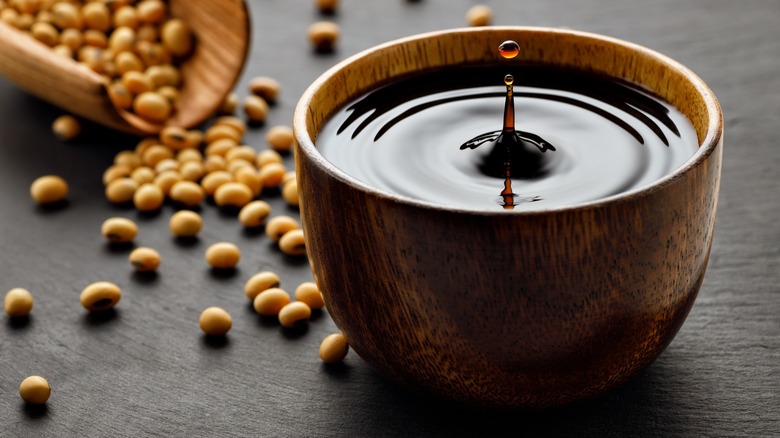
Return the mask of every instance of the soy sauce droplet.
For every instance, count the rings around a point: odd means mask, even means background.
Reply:
[[[513,83],[514,79],[512,75],[511,74],[507,74],[504,79],[504,82],[507,86],[511,86]]]
[[[507,40],[499,45],[498,49],[501,56],[506,59],[510,59],[514,58],[519,55],[520,49],[519,44],[512,40]]]

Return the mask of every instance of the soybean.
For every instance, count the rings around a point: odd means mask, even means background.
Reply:
[[[304,235],[304,231],[299,229],[289,231],[283,235],[279,241],[279,246],[282,252],[288,255],[295,256],[306,255],[306,249]]]
[[[293,136],[293,132],[291,128],[287,126],[277,126],[270,128],[266,136],[266,141],[272,149],[280,153],[285,153],[290,151],[293,145],[294,140]]]
[[[190,52],[192,45],[192,36],[188,25],[182,19],[171,19],[166,22],[162,28],[161,33],[161,39],[166,49],[172,54],[176,56],[183,56]]]
[[[110,202],[118,204],[127,203],[132,201],[134,194],[138,187],[138,183],[131,178],[123,177],[115,180],[108,184],[105,190],[105,196]]]
[[[269,271],[264,271],[254,275],[246,282],[244,289],[246,296],[251,300],[253,300],[262,292],[272,288],[279,288],[281,281],[279,277],[276,273]],[[289,302],[289,295],[288,300]]]
[[[213,196],[219,187],[232,181],[232,176],[229,172],[225,171],[218,170],[210,173],[203,178],[201,185],[208,196]]]
[[[117,305],[121,298],[121,291],[118,286],[110,282],[105,281],[101,281],[90,284],[83,290],[80,297],[80,301],[83,307],[90,312],[97,312],[111,309]]]
[[[266,233],[272,241],[277,242],[289,231],[299,229],[300,227],[299,223],[294,219],[288,216],[277,216],[270,219],[266,226]]]
[[[260,76],[262,77],[256,77],[251,79],[248,87],[251,94],[258,96],[269,102],[274,102],[276,101],[281,90],[281,86],[278,81],[270,77]]]
[[[268,188],[278,187],[281,183],[286,173],[286,169],[283,164],[277,163],[269,163],[261,168],[259,173],[263,183],[263,187]]]
[[[30,190],[31,197],[39,204],[49,204],[63,201],[68,196],[68,185],[66,181],[59,176],[51,175],[48,175],[37,178],[32,184]]]
[[[268,103],[263,98],[253,95],[247,97],[244,102],[244,110],[249,120],[257,123],[265,121],[269,108]]]
[[[234,182],[229,182],[219,186],[214,193],[214,199],[216,204],[221,207],[242,207],[249,203],[254,196],[253,193],[249,187],[242,183]]]
[[[288,293],[284,290],[280,288],[269,288],[256,295],[253,300],[253,307],[257,313],[263,316],[278,316],[281,309],[290,303],[291,299]]]
[[[135,193],[133,199],[136,209],[142,212],[149,212],[157,210],[162,206],[164,199],[164,194],[161,188],[151,183],[147,183],[140,186]]]
[[[308,34],[310,40],[316,52],[321,53],[328,53],[333,51],[340,35],[340,29],[338,25],[332,22],[322,21],[313,24],[309,27]]]
[[[113,218],[110,218],[103,222],[101,229],[101,234],[111,243],[128,243],[133,241],[137,234],[138,228],[134,221],[126,218],[117,217]]]
[[[190,181],[181,181],[174,184],[171,189],[169,195],[172,200],[189,207],[193,207],[199,205],[203,200],[205,195],[201,186],[194,182]]]
[[[132,251],[129,256],[129,262],[137,272],[149,272],[154,271],[160,266],[160,254],[152,248],[145,247],[141,247]]]
[[[282,193],[283,198],[290,206],[297,207],[299,206],[299,196],[297,184],[298,183],[294,180],[288,182],[283,186]]]
[[[168,100],[160,94],[155,92],[148,91],[140,94],[133,102],[133,108],[136,114],[151,121],[158,122],[164,122],[170,116],[171,110],[171,106]]]
[[[202,331],[209,336],[224,336],[232,327],[232,318],[228,312],[222,308],[218,307],[209,307],[202,312],[199,318],[199,324]]]
[[[323,297],[321,292],[315,283],[311,282],[305,282],[298,286],[295,291],[295,299],[305,303],[312,309],[321,309],[325,305]]]
[[[243,226],[249,228],[253,228],[262,226],[271,212],[271,206],[267,202],[260,200],[253,201],[245,205],[240,211],[238,217]]]
[[[173,214],[169,222],[169,228],[172,234],[177,237],[194,237],[199,233],[202,227],[202,219],[200,215],[191,211],[183,210]]]
[[[24,379],[21,383],[19,389],[19,394],[24,402],[30,405],[41,405],[47,402],[51,394],[51,388],[47,380],[39,376],[31,376]]]
[[[79,122],[75,117],[68,115],[64,115],[56,118],[52,125],[52,131],[59,140],[64,141],[70,141],[76,138],[82,130]]]
[[[282,164],[283,160],[280,154],[273,150],[263,150],[257,154],[257,157],[255,162],[257,167],[261,169],[267,165],[273,163]]]
[[[205,257],[208,264],[214,268],[219,269],[230,269],[235,267],[239,261],[240,257],[240,250],[235,244],[227,242],[221,242],[212,245],[206,250]]]
[[[485,5],[476,5],[467,11],[466,18],[468,25],[476,27],[481,26],[487,26],[491,24],[493,16],[493,13],[491,8]]]
[[[33,296],[28,290],[21,288],[14,288],[7,292],[4,299],[4,309],[9,317],[14,318],[24,317],[28,315],[32,309],[33,305]]]
[[[319,11],[323,14],[329,15],[334,13],[338,7],[339,1],[337,0],[316,0],[316,5]]]
[[[286,305],[279,310],[278,318],[281,325],[286,328],[293,328],[298,327],[306,323],[311,317],[311,309],[307,304],[297,301]]]
[[[165,196],[169,195],[172,187],[179,182],[183,181],[183,178],[180,173],[174,170],[167,170],[157,175],[154,180],[154,184],[160,188]]]
[[[319,356],[323,362],[331,364],[341,362],[347,355],[349,348],[347,341],[343,334],[339,333],[328,335],[321,343],[319,350]]]

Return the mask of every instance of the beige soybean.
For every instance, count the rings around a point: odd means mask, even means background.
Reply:
[[[116,107],[121,109],[128,110],[132,108],[133,98],[132,94],[123,84],[119,82],[115,82],[108,87],[108,93],[109,97],[112,102]]]
[[[133,103],[133,108],[136,114],[148,120],[159,122],[167,120],[171,112],[171,106],[169,101],[159,93],[147,91],[137,96]],[[135,72],[130,72],[127,74],[134,73]]]
[[[262,179],[259,173],[251,165],[239,168],[233,173],[235,181],[245,184],[252,192],[254,196],[260,195],[263,187]]]
[[[321,21],[313,24],[309,27],[308,33],[309,39],[316,52],[325,53],[333,51],[340,36],[340,29],[338,25],[332,22]]]
[[[179,171],[180,163],[176,160],[172,158],[165,158],[157,163],[154,167],[155,173],[159,174],[166,171]]]
[[[278,316],[281,309],[291,302],[290,296],[284,289],[272,287],[261,292],[254,297],[253,302],[253,307],[258,314],[268,317]]]
[[[160,173],[156,176],[154,180],[154,184],[160,188],[165,196],[169,195],[173,186],[179,182],[183,181],[183,178],[179,172],[174,170],[167,170]]]
[[[164,145],[178,151],[188,147],[188,131],[180,127],[169,126],[162,129],[160,133],[160,142]]]
[[[19,392],[20,396],[25,403],[31,405],[41,405],[46,403],[50,397],[51,393],[51,388],[47,380],[39,376],[29,376],[22,381],[19,388]]]
[[[87,30],[82,33],[83,41],[86,45],[100,49],[104,49],[108,47],[108,39],[104,33],[96,30]]]
[[[55,53],[56,54],[65,58],[72,58],[73,54],[72,50],[68,47],[64,45],[60,44],[52,48],[52,49]]]
[[[232,114],[236,111],[238,104],[238,96],[234,93],[229,93],[224,99],[219,108],[218,112],[221,114]]]
[[[159,0],[144,0],[136,4],[136,10],[138,18],[143,22],[148,23],[160,23],[166,18],[166,4]]]
[[[141,166],[132,171],[130,176],[134,180],[140,185],[154,182],[155,175],[154,171],[149,167],[145,166]]]
[[[297,182],[293,180],[283,185],[282,194],[283,198],[290,206],[297,207],[299,206],[299,196]]]
[[[139,247],[132,251],[129,256],[129,262],[137,272],[149,272],[154,271],[159,267],[161,259],[160,258],[160,254],[152,248],[144,247]]]
[[[14,288],[7,292],[4,299],[4,309],[8,316],[12,318],[15,318],[27,316],[31,312],[33,305],[33,296],[28,290],[21,288]]]
[[[64,45],[70,48],[74,52],[78,50],[82,45],[82,33],[77,29],[71,29],[73,28],[63,30],[59,37],[60,44]]]
[[[199,148],[203,142],[204,136],[202,131],[195,129],[188,131],[187,136],[188,148]]]
[[[469,26],[487,26],[491,24],[493,16],[493,13],[491,8],[485,5],[475,5],[467,11],[466,15],[466,19]]]
[[[236,182],[229,182],[219,186],[214,193],[214,199],[216,204],[220,207],[242,207],[249,203],[254,196],[250,188],[244,184]]]
[[[145,41],[151,43],[153,43],[157,41],[159,37],[159,29],[153,25],[144,25],[139,27],[136,33],[136,40],[140,42],[141,41]]]
[[[347,355],[349,348],[347,341],[343,334],[339,333],[333,334],[326,337],[322,342],[319,349],[319,356],[323,362],[331,364],[341,362]]]
[[[205,196],[204,191],[200,185],[191,181],[179,181],[171,187],[169,195],[172,200],[186,206],[191,207],[199,205],[203,200]]]
[[[52,47],[56,45],[59,38],[59,34],[56,28],[52,24],[44,22],[37,22],[31,25],[30,31],[33,37],[34,38],[47,46]]]
[[[107,186],[105,190],[105,197],[111,202],[117,204],[127,203],[133,200],[133,196],[139,185],[133,178],[123,177],[112,181]]]
[[[235,175],[240,169],[244,168],[248,168],[254,170],[254,165],[250,162],[240,158],[235,159],[227,161],[226,170],[232,174]]]
[[[208,264],[214,268],[219,269],[230,269],[236,266],[240,259],[240,250],[235,244],[227,242],[220,242],[212,245],[205,251],[205,258]]]
[[[177,86],[181,79],[178,69],[168,64],[158,65],[151,66],[146,69],[145,73],[157,87],[170,86]]]
[[[273,150],[263,150],[257,154],[257,157],[255,163],[258,168],[262,168],[269,164],[276,163],[282,165],[283,159],[279,153]]]
[[[242,136],[241,133],[231,126],[227,125],[216,125],[207,129],[204,134],[205,143],[210,144],[221,139],[232,139],[237,145],[241,140]]]
[[[294,140],[293,137],[293,132],[291,128],[287,126],[276,126],[274,127],[270,128],[266,136],[266,141],[270,146],[274,150],[281,153],[289,152],[292,148]]]
[[[48,175],[37,178],[32,184],[29,192],[34,201],[40,204],[48,204],[62,201],[68,196],[68,184],[63,178],[53,175]]]
[[[246,132],[247,127],[243,120],[235,116],[229,115],[219,117],[214,121],[214,125],[226,125],[231,127],[238,131],[242,137]]]
[[[154,167],[163,160],[168,159],[172,159],[174,156],[173,151],[169,148],[165,146],[161,145],[154,145],[149,147],[145,150],[141,156],[142,161],[145,165],[150,167]]]
[[[176,158],[182,165],[187,162],[196,162],[200,164],[203,160],[203,156],[201,152],[197,149],[193,148],[187,148],[180,151],[176,154]]]
[[[192,45],[192,36],[188,25],[182,19],[169,19],[163,26],[160,34],[163,45],[170,53],[176,56],[183,56],[190,52]]]
[[[172,110],[176,108],[181,95],[180,91],[176,88],[172,86],[162,86],[155,91],[167,100],[171,106]]]
[[[138,232],[138,226],[131,220],[126,218],[116,217],[114,218],[110,218],[103,222],[101,229],[101,233],[110,243],[127,243],[133,241]]]
[[[111,26],[111,15],[107,6],[101,2],[92,2],[84,5],[81,10],[82,17],[85,25],[89,28],[103,32],[107,32]]]
[[[128,72],[133,71],[139,72],[142,71],[143,67],[142,61],[134,54],[130,52],[125,51],[120,53],[115,56],[114,61],[116,68],[117,72],[122,75]]]
[[[62,141],[70,141],[76,138],[81,133],[81,126],[79,122],[75,117],[68,115],[63,115],[54,120],[52,127],[52,131],[57,138]]]
[[[213,156],[215,155],[225,157],[228,151],[238,146],[238,144],[236,140],[229,138],[222,138],[215,141],[209,143],[205,150],[205,156]]]
[[[133,50],[133,46],[136,39],[136,31],[129,27],[119,27],[111,33],[108,42],[109,48],[115,53]]]
[[[215,171],[206,175],[201,181],[201,185],[205,192],[209,196],[213,196],[218,188],[223,185],[231,182],[233,177],[229,172],[225,171]]]
[[[292,181],[296,181],[296,172],[294,171],[288,171],[284,176],[282,180],[282,184],[285,185],[290,182]]]
[[[228,312],[222,308],[218,307],[209,307],[202,312],[199,318],[199,324],[202,331],[209,336],[225,336],[232,327],[232,318]]]
[[[287,255],[295,256],[306,255],[306,249],[304,235],[304,231],[299,229],[289,231],[282,236],[279,241],[280,250]]]
[[[272,288],[279,288],[281,281],[279,277],[276,273],[269,271],[265,271],[253,275],[246,283],[244,288],[245,294],[251,301],[262,292]],[[288,296],[288,303],[289,301],[289,294]]]
[[[297,301],[286,305],[279,310],[278,318],[281,325],[286,328],[294,328],[305,324],[311,317],[311,309],[307,304]]]
[[[250,81],[248,87],[251,94],[258,96],[269,102],[274,102],[276,101],[281,90],[281,86],[278,81],[270,77],[261,76],[253,78]]]
[[[223,156],[219,155],[212,155],[205,158],[203,163],[204,169],[207,173],[210,173],[218,171],[222,171],[226,170],[227,162]]]
[[[107,310],[116,306],[121,299],[121,290],[117,285],[106,281],[99,281],[91,284],[84,289],[80,296],[80,302],[83,307],[90,312],[97,312]]]
[[[138,28],[138,19],[136,11],[134,7],[127,5],[121,7],[115,11],[113,16],[113,20],[114,27],[120,27],[125,26],[134,29]]]
[[[249,228],[253,228],[262,226],[271,212],[271,206],[267,202],[260,200],[253,201],[245,205],[240,211],[238,217],[243,226]]]
[[[154,89],[154,85],[150,78],[143,73],[138,71],[128,71],[121,76],[121,84],[134,95],[140,95],[134,99],[134,111],[138,111],[137,105],[139,97],[145,95],[144,99],[142,102],[144,111],[145,110],[153,111],[156,107],[154,103],[158,96],[160,100],[168,101],[157,93],[148,94]],[[157,101],[156,102],[158,104],[161,102]]]
[[[272,241],[277,242],[287,233],[290,231],[295,230],[300,228],[299,223],[291,217],[287,216],[277,216],[270,219],[266,226],[266,233]]]
[[[102,176],[102,181],[105,186],[115,180],[122,178],[127,177],[133,173],[133,169],[126,165],[122,164],[115,164],[108,167],[104,172]]]
[[[195,182],[200,180],[205,173],[204,165],[199,161],[189,161],[181,164],[179,171],[183,179],[187,181],[191,181]]]
[[[182,210],[172,215],[169,222],[169,229],[174,236],[179,237],[196,237],[202,228],[202,219],[200,215],[192,211]]]
[[[268,103],[262,98],[258,96],[250,95],[244,101],[244,111],[250,121],[255,122],[262,122],[266,119],[269,109]]]
[[[261,178],[263,182],[263,187],[268,188],[278,187],[281,183],[286,173],[286,169],[283,164],[277,163],[270,163],[265,165],[261,168],[259,172]]]
[[[135,192],[133,200],[136,209],[142,212],[149,212],[157,210],[162,206],[165,196],[161,188],[151,183],[147,183],[140,186]]]
[[[236,159],[242,159],[247,161],[251,163],[255,161],[256,157],[256,151],[250,146],[243,145],[232,148],[226,152],[225,158],[229,161]]]
[[[115,156],[114,160],[114,164],[127,166],[131,169],[135,169],[141,165],[141,160],[139,156],[135,152],[131,151],[121,151]]]
[[[305,303],[312,309],[321,309],[325,305],[323,297],[321,292],[315,283],[311,282],[304,282],[297,287],[295,291],[295,299]]]

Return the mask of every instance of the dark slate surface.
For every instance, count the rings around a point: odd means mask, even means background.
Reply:
[[[317,358],[318,343],[335,328],[326,313],[312,322],[307,332],[292,336],[258,319],[242,294],[243,281],[260,268],[276,270],[290,289],[311,278],[306,262],[287,259],[261,235],[244,234],[234,219],[204,207],[205,231],[193,246],[177,245],[167,233],[168,207],[157,218],[111,207],[102,196],[101,173],[116,152],[135,142],[89,125],[81,141],[65,145],[53,139],[49,124],[61,112],[0,80],[0,289],[29,288],[37,300],[30,323],[20,326],[0,320],[0,436],[477,436],[495,430],[533,436],[736,436],[755,437],[780,436],[780,156],[777,145],[780,122],[780,30],[780,2],[773,0],[548,1],[492,1],[498,24],[564,26],[616,36],[654,48],[688,65],[708,82],[721,101],[726,119],[726,143],[716,236],[709,269],[695,307],[676,339],[656,363],[628,384],[597,400],[543,413],[479,412],[411,394],[372,372],[355,354],[349,355],[343,367],[325,368]],[[430,30],[462,26],[470,0],[348,1],[335,20],[343,26],[343,42],[335,56],[313,56],[306,42],[306,27],[318,18],[309,1],[259,0],[251,2],[255,32],[250,61],[237,91],[243,95],[248,78],[260,74],[278,77],[285,88],[280,103],[272,111],[269,124],[289,124],[297,98],[311,81],[339,59],[386,40]],[[135,277],[130,271],[126,251],[112,251],[102,242],[98,229],[105,217],[123,214],[140,222],[138,244],[155,246],[164,257],[160,275],[153,279]],[[105,278],[121,285],[125,296],[112,319],[90,319],[79,306],[78,296],[84,285]],[[30,181],[44,173],[60,174],[71,183],[71,205],[57,212],[37,209],[27,196]],[[244,252],[237,274],[226,277],[213,276],[203,262],[203,250],[218,239],[236,242]],[[197,327],[198,312],[210,305],[222,305],[234,315],[234,328],[224,345],[205,342]],[[45,410],[25,409],[16,392],[21,379],[32,374],[45,375],[55,390]],[[266,128],[249,131],[248,143],[261,147]],[[293,213],[277,198],[272,198],[274,213]]]

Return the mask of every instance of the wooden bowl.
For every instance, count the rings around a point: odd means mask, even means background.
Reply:
[[[234,86],[242,70],[250,41],[250,27],[249,14],[244,0],[171,0],[169,4],[172,15],[184,19],[192,28],[196,41],[193,52],[181,67],[184,82],[177,110],[167,124],[188,128],[199,124],[211,116]],[[55,55],[51,49],[3,22],[0,23],[0,73],[30,93],[67,111],[111,128],[135,134],[157,134],[165,125],[145,120],[127,111],[116,108],[108,97],[106,79],[80,63]]]
[[[677,333],[693,304],[704,276],[713,236],[721,166],[723,122],[719,104],[707,86],[687,68],[660,54],[633,44],[595,34],[543,28],[497,27],[446,31],[400,39],[360,53],[327,71],[303,94],[294,115],[297,175],[308,254],[330,313],[356,353],[377,370],[406,385],[472,404],[512,407],[549,407],[593,396],[621,384],[656,359]],[[592,202],[538,211],[477,212],[439,206],[382,191],[350,177],[323,158],[316,148],[316,135],[329,114],[378,85],[412,72],[495,60],[497,46],[507,38],[519,42],[524,60],[599,72],[638,83],[675,105],[693,122],[701,146],[694,156],[671,174],[648,186]]]

